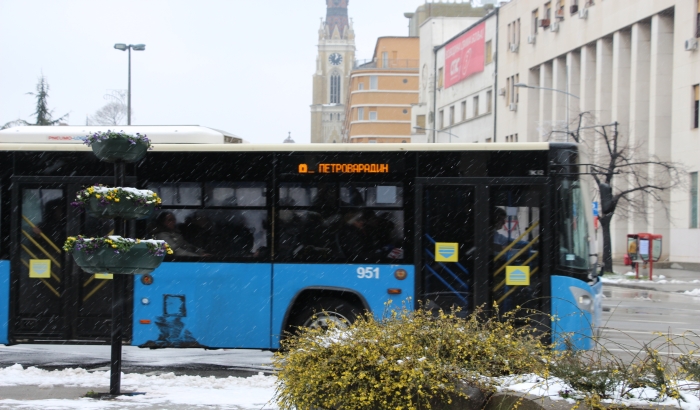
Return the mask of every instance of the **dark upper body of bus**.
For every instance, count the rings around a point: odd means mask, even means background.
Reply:
[[[129,223],[131,237],[153,237],[160,223],[158,215],[170,214],[176,218],[179,236],[190,248],[165,261],[174,263],[249,263],[276,266],[307,265],[414,266],[414,299],[427,300],[444,309],[456,304],[468,310],[497,303],[506,310],[527,304],[546,312],[550,311],[551,275],[565,276],[587,282],[591,280],[585,210],[578,181],[578,156],[575,144],[533,144],[431,144],[422,149],[405,144],[381,147],[343,146],[286,146],[282,149],[253,145],[205,147],[190,145],[163,145],[148,153],[141,162],[126,165],[127,185],[157,191],[163,199],[162,211],[148,220]],[[42,246],[32,232],[35,226],[46,233],[47,240],[59,246],[68,235],[106,235],[114,228],[111,221],[94,220],[70,206],[77,190],[92,184],[114,185],[114,165],[99,162],[90,151],[65,149],[55,151],[14,148],[5,151],[0,144],[0,261],[10,261],[9,342],[51,340],[100,340],[109,334],[109,283],[99,281],[72,265],[72,257],[50,246]],[[27,259],[51,256],[59,267],[49,280],[27,278]],[[507,285],[512,266],[527,267],[527,286]],[[285,325],[302,307],[284,307],[271,322]],[[441,247],[445,244],[456,244],[457,262],[442,262]],[[377,308],[360,295],[356,302],[366,308]],[[281,333],[274,325],[270,332]]]

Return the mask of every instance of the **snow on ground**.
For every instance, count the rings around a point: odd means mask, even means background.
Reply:
[[[626,393],[624,398],[617,394],[611,399],[600,400],[607,404],[622,404],[626,406],[635,406],[646,407],[651,404],[658,405],[674,406],[686,410],[700,410],[700,401],[697,383],[680,382],[677,386],[684,401],[680,401],[668,398],[659,399],[657,390],[649,388],[635,388]],[[546,396],[553,400],[565,400],[574,405],[576,395],[570,393],[566,384],[557,378],[543,379],[535,375],[501,377],[501,391],[507,390],[527,393],[539,396]]]
[[[700,288],[697,288],[689,291],[685,291],[684,294],[694,296],[700,296]]]
[[[128,396],[120,396],[116,401],[99,401],[88,398],[73,400],[0,400],[0,406],[11,405],[18,408],[24,405],[36,406],[40,404],[45,408],[112,408],[116,409],[125,407],[136,408],[147,405],[224,406],[235,406],[242,409],[278,409],[271,400],[274,396],[276,377],[260,375],[243,378],[230,377],[226,378],[191,376],[177,376],[171,373],[167,373],[157,376],[151,376],[139,374],[123,374],[121,381],[121,392],[136,391],[146,393],[142,395]],[[81,368],[47,371],[35,367],[23,368],[19,363],[12,366],[0,369],[0,392],[3,386],[15,386],[19,385],[38,386],[43,389],[62,386],[71,387],[84,387],[86,391],[105,392],[109,391],[109,371],[89,372]]]
[[[156,376],[126,373],[122,377],[122,391],[139,391],[147,394],[132,396],[121,396],[115,401],[99,401],[87,398],[71,400],[14,400],[0,399],[0,407],[10,406],[19,408],[33,406],[55,409],[99,409],[137,408],[145,406],[164,406],[168,408],[177,405],[186,407],[207,406],[223,406],[227,408],[269,410],[278,409],[273,400],[277,377],[260,375],[243,378],[222,378],[191,376],[177,376],[171,373]],[[90,390],[104,392],[109,390],[109,372],[101,371],[90,372],[80,368],[48,371],[32,367],[26,368],[16,364],[5,368],[0,368],[0,392],[3,386],[37,386],[45,389],[62,386],[85,388],[86,393]],[[565,400],[573,404],[575,400],[567,396],[568,390],[566,384],[555,378],[543,379],[535,375],[505,377],[498,379],[501,391],[510,390],[548,397],[553,400]],[[629,405],[670,405],[686,410],[700,410],[700,401],[697,384],[678,384],[685,403],[666,398],[659,401],[656,391],[648,388],[632,389],[625,398],[619,397],[603,402]]]
[[[663,275],[656,278],[659,280],[638,279],[631,279],[617,278],[601,277],[601,281],[604,283],[614,284],[637,283],[669,284],[679,284],[700,283],[700,279],[695,279],[691,281],[677,280],[678,279],[667,280]],[[630,272],[632,275],[625,274],[625,276],[634,276],[634,273]],[[640,278],[642,277],[640,274]]]

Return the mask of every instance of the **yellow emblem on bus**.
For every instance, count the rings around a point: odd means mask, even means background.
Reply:
[[[29,264],[29,278],[50,278],[51,272],[51,260],[47,259],[30,259]]]
[[[530,286],[530,266],[506,266],[506,285],[513,286]]]
[[[435,242],[435,262],[458,262],[458,250],[459,244],[455,243]]]

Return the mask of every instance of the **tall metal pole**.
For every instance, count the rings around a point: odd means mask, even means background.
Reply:
[[[131,49],[131,45],[129,45],[128,48],[128,86],[127,109],[127,125],[131,125]]]
[[[112,318],[111,341],[110,393],[113,396],[120,395],[122,351],[123,335],[123,327],[125,284],[125,275],[119,274],[114,274],[112,284]],[[115,186],[124,186],[125,180],[125,164],[121,161],[114,164],[115,178]],[[115,233],[123,237],[127,237],[127,229],[126,220],[119,218],[114,218],[114,225]]]

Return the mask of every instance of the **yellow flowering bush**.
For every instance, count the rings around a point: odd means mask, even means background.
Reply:
[[[372,409],[429,409],[437,403],[448,403],[455,397],[463,395],[457,387],[462,381],[477,386],[483,390],[493,390],[487,377],[526,373],[545,373],[550,351],[539,340],[531,327],[510,315],[485,317],[481,310],[463,318],[458,312],[430,311],[422,309],[411,311],[404,306],[377,320],[369,313],[344,329],[332,326],[326,331],[319,329],[301,329],[297,335],[290,335],[282,341],[282,350],[275,355],[274,362],[279,369],[276,399],[281,409],[338,409],[349,410]]]

